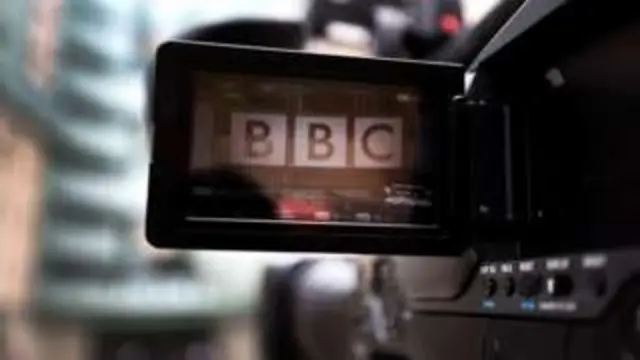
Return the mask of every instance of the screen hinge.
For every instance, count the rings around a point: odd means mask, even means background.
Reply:
[[[513,223],[517,218],[515,209],[513,144],[514,132],[511,115],[511,106],[492,100],[477,100],[459,96],[452,100],[451,114],[453,135],[451,154],[452,153],[454,188],[453,192],[456,212],[460,218],[466,217],[471,231],[476,234],[504,233],[503,229]]]

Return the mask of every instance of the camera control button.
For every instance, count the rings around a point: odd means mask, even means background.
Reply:
[[[547,294],[556,297],[562,297],[571,295],[573,291],[574,287],[574,283],[571,277],[567,275],[554,275],[547,278],[545,284],[545,289]]]
[[[595,271],[588,276],[588,284],[589,290],[591,294],[597,297],[601,297],[605,295],[608,287],[605,273],[601,271]]]
[[[528,274],[521,277],[518,282],[517,287],[518,294],[524,297],[531,297],[539,295],[542,291],[542,279],[540,275],[534,274]]]
[[[512,277],[508,277],[504,279],[503,284],[503,288],[504,294],[508,297],[510,297],[514,295],[516,291],[516,283],[514,278]]]
[[[484,289],[484,294],[486,297],[490,297],[494,296],[497,292],[498,288],[498,284],[496,280],[492,278],[489,278],[484,280],[484,285],[483,283]]]

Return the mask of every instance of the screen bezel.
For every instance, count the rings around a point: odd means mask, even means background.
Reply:
[[[445,140],[434,144],[433,169],[436,179],[434,205],[438,214],[438,225],[428,229],[405,227],[400,228],[381,225],[333,225],[298,222],[241,221],[206,223],[185,221],[189,171],[193,99],[193,74],[200,72],[243,74],[258,76],[354,82],[363,84],[405,86],[415,88],[428,100],[428,110],[440,136],[433,137],[441,141],[445,134],[448,105],[451,99],[463,90],[463,67],[454,64],[332,56],[245,46],[213,44],[188,41],[171,41],[164,44],[157,50],[150,103],[150,115],[154,129],[146,230],[148,241],[154,246],[165,248],[343,253],[402,253],[431,252],[440,249],[444,252],[451,252],[454,245],[447,242],[447,219],[450,214],[449,203],[451,189],[446,189],[450,181]]]

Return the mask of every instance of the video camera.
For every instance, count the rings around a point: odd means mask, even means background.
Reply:
[[[149,241],[159,247],[406,254],[458,253],[478,243],[499,242],[557,246],[555,238],[562,237],[563,250],[571,250],[571,244],[600,246],[606,234],[620,234],[620,241],[631,240],[639,225],[628,217],[639,210],[628,182],[638,175],[624,161],[634,146],[624,141],[630,129],[610,128],[592,114],[625,109],[626,103],[604,104],[611,96],[594,95],[585,103],[582,68],[575,68],[565,53],[542,51],[544,41],[533,38],[526,52],[506,51],[519,46],[534,32],[528,31],[493,54],[482,54],[470,69],[457,64],[331,56],[245,46],[176,41],[163,44],[157,52],[151,107],[154,130],[153,162],[151,166],[147,228]],[[464,78],[472,72],[477,76],[472,88],[464,89]],[[521,54],[540,54],[541,60],[527,64]],[[559,41],[572,41],[575,51],[586,46],[567,36]],[[616,118],[628,118],[630,110]],[[557,62],[567,62],[565,71]]]
[[[525,2],[470,64],[337,57],[263,48],[180,41],[167,43],[158,50],[151,104],[155,132],[150,177],[147,235],[150,242],[158,247],[307,252],[377,253],[394,271],[376,282],[374,293],[388,304],[400,298],[415,316],[406,339],[396,339],[417,358],[472,359],[607,359],[640,357],[637,317],[640,307],[638,288],[640,217],[640,171],[635,158],[639,152],[639,52],[635,51],[640,35],[638,15],[622,2],[568,1]],[[400,311],[389,311],[387,323],[402,323]],[[406,254],[421,255],[415,258],[393,257]]]

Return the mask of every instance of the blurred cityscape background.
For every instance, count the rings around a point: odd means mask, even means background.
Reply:
[[[410,24],[421,29],[434,26],[452,34],[475,25],[499,0],[462,0],[460,17],[435,17],[437,24],[425,24],[422,10],[398,1],[368,1],[366,6],[376,6],[373,24],[357,24],[320,17],[309,0],[215,0],[0,0],[0,359],[226,359],[249,360],[259,358],[255,314],[259,301],[263,271],[267,266],[295,261],[308,255],[218,252],[181,252],[152,250],[145,242],[143,229],[149,147],[148,130],[144,115],[145,99],[145,72],[157,44],[192,27],[240,19],[264,19],[298,23],[309,30],[304,47],[309,51],[369,56],[405,56],[386,30],[381,30],[377,23]],[[340,4],[354,0],[323,0]]]

